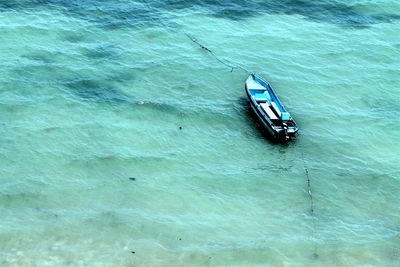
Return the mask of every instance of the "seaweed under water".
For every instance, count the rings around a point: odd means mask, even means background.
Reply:
[[[232,0],[202,0],[180,1],[171,0],[161,1],[154,0],[120,1],[109,1],[87,0],[83,1],[71,0],[40,0],[32,1],[24,0],[16,2],[0,1],[0,11],[55,8],[71,16],[91,22],[108,29],[137,26],[167,26],[174,25],[171,21],[168,12],[176,10],[193,8],[199,9],[204,13],[209,15],[232,20],[242,20],[264,14],[274,14],[299,15],[314,22],[336,24],[344,27],[363,28],[380,23],[389,23],[400,19],[400,12],[384,13],[376,13],[363,11],[360,4],[335,1],[285,0],[271,0],[267,1],[255,0],[250,1]]]

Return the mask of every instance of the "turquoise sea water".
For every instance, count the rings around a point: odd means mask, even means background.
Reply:
[[[0,0],[0,266],[400,266],[400,133],[399,129],[400,105],[400,3],[394,0],[320,1],[224,1],[159,1],[97,0],[75,1],[10,1]],[[191,34],[222,58],[256,72],[269,80],[300,127],[300,135],[296,141],[286,146],[271,144],[260,132],[250,114],[243,87],[246,74],[238,69],[232,72],[186,38],[185,33]],[[312,213],[305,168],[309,171],[314,209]]]

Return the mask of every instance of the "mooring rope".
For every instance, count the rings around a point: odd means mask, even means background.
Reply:
[[[311,185],[311,180],[308,168],[305,161],[303,152],[301,153],[302,157],[303,163],[306,176],[307,180],[308,193],[310,200],[310,207],[311,213],[314,213],[314,205],[312,192]]]
[[[309,195],[310,202],[310,206],[312,225],[312,235],[315,239],[316,238],[317,230],[317,222],[316,224],[317,217],[315,216],[314,209],[314,203],[311,186],[311,178],[305,159],[303,151],[301,153],[301,157],[302,159],[305,172],[307,180],[308,195]],[[313,256],[315,259],[319,257],[317,243],[314,243],[314,249]]]
[[[248,74],[252,73],[242,66],[233,64],[226,60],[221,59],[210,49],[198,41],[197,40],[197,39],[190,35],[186,33],[185,34],[190,40],[196,44],[202,49],[213,56],[216,60],[225,66],[231,69],[231,73],[235,69],[239,69],[244,71]],[[302,158],[307,179],[308,194],[310,199],[310,207],[311,213],[314,213],[314,205],[312,192],[311,185],[311,179],[308,168],[305,161],[303,151],[302,154]]]
[[[314,208],[313,199],[311,188],[311,180],[309,174],[308,168],[305,165],[305,171],[307,179],[308,187],[308,192],[310,199],[310,206],[312,214],[314,212]]]
[[[198,41],[197,40],[197,39],[190,35],[186,33],[185,34],[190,40],[196,44],[202,49],[213,56],[216,60],[225,66],[231,69],[231,73],[235,69],[239,69],[244,71],[248,74],[252,73],[242,66],[233,64],[226,60],[221,59],[210,49]],[[303,151],[302,154],[302,158],[304,166],[306,176],[307,180],[308,193],[310,200],[310,207],[311,213],[314,213],[314,205],[312,192],[311,185],[311,179],[308,168],[305,161]]]
[[[242,70],[248,74],[249,74],[253,73],[249,71],[245,68],[237,64],[233,64],[226,60],[220,59],[213,51],[202,44],[195,38],[186,33],[185,34],[190,40],[196,44],[202,49],[209,53],[210,54],[219,62],[230,69],[231,73],[232,71],[233,73],[234,69],[238,69]]]

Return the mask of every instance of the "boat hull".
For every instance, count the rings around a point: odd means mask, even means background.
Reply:
[[[272,141],[285,143],[292,140],[296,137],[297,131],[297,127],[294,121],[290,121],[294,124],[294,127],[283,127],[282,122],[277,125],[275,120],[275,124],[266,113],[262,109],[261,104],[257,103],[255,99],[251,94],[249,88],[247,88],[247,82],[245,85],[245,91],[248,98],[252,112],[264,131],[263,131]],[[277,101],[279,101],[275,95]]]
[[[277,142],[286,142],[286,135],[277,131],[274,129],[272,124],[259,109],[251,100],[247,89],[246,87],[246,92],[249,99],[249,101],[252,113],[254,114],[256,119],[259,123],[264,131],[264,132],[272,141]],[[291,139],[295,137],[295,135],[290,135]]]

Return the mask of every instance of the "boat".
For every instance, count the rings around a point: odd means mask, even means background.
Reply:
[[[246,79],[245,86],[245,90],[250,102],[250,106],[261,124],[273,141],[286,142],[293,140],[296,136],[298,132],[298,128],[296,123],[280,101],[270,84],[256,74],[252,74]]]

